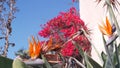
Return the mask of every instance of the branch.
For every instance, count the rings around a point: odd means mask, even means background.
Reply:
[[[70,56],[70,60],[74,59],[72,60],[76,61],[77,64],[83,68],[86,68],[85,65],[84,65],[75,58],[71,57]]]

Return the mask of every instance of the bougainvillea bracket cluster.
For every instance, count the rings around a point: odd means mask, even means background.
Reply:
[[[76,9],[73,7],[68,10],[70,11],[64,12],[60,12],[59,15],[50,20],[45,24],[42,26],[42,30],[39,31],[39,35],[42,37],[46,38],[51,37],[53,38],[53,44],[62,44],[58,46],[62,47],[65,42],[67,42],[67,40],[69,40],[73,35],[75,33],[80,30],[81,30],[81,28],[87,31],[88,31],[88,29],[86,25],[85,25],[83,20],[80,19],[79,14],[78,14]],[[61,54],[64,56],[70,56],[77,55],[78,53],[78,51],[72,43],[72,41],[70,41],[65,45],[64,46],[61,50]],[[72,40],[75,40],[78,44],[79,42],[80,48],[81,46],[83,50],[86,51],[90,51],[91,49],[90,43],[86,37],[84,36],[86,35],[80,35],[78,36]]]

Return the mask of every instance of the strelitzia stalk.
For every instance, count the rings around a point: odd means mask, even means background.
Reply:
[[[117,45],[116,45],[118,42],[112,43],[117,40],[116,39],[119,36],[119,41],[120,41],[120,28],[118,24],[118,22],[116,16],[115,16],[115,11],[117,11],[116,13],[118,12],[119,13],[118,8],[117,7],[120,6],[120,3],[118,2],[118,0],[95,0],[99,3],[102,1],[106,2],[104,3],[104,6],[106,6],[107,7],[107,13],[109,13],[109,17],[112,25],[116,25],[113,27],[112,28],[116,28],[117,34],[116,34],[110,38],[105,45],[111,45],[109,49],[115,49],[115,52],[116,52],[116,57],[115,58],[117,59],[118,67],[120,68],[119,53],[118,53],[118,48],[117,48]],[[115,46],[115,48],[112,47]],[[112,45],[111,44],[112,44]]]
[[[120,6],[120,2],[119,4],[118,0],[105,0],[106,3],[104,4],[106,4],[109,15],[110,19],[111,19],[111,23],[114,24],[117,32],[117,34],[119,37],[119,42],[120,40],[120,29],[117,19],[115,15],[115,11],[114,13],[115,9],[114,11],[115,8],[117,12],[119,12],[117,6]],[[115,48],[116,56],[119,67],[120,68],[120,62],[118,57],[119,57],[117,46],[116,43],[118,42],[115,42]],[[117,36],[116,37],[117,39]],[[114,41],[115,41],[115,40],[114,39]]]
[[[103,36],[103,38],[105,49],[108,56],[108,58],[112,67],[115,68],[115,64],[113,62],[113,58],[112,60],[113,56],[113,48],[114,50],[113,46],[114,48],[113,43],[113,39],[114,41],[117,37],[116,38],[116,34],[114,34],[114,31],[116,30],[113,29],[111,24],[107,17],[106,18],[106,23],[104,24],[103,22],[102,25],[99,25],[99,28],[102,34],[102,36],[105,35],[108,37],[108,41],[106,42],[104,38]]]

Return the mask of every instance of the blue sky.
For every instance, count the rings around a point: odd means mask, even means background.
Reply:
[[[67,11],[69,8],[73,6],[77,8],[78,10],[79,5],[78,7],[78,3],[76,3],[72,4],[72,0],[17,0],[17,4],[16,4],[19,10],[19,12],[17,12],[15,16],[16,16],[16,17],[12,23],[12,28],[13,30],[12,35],[10,39],[10,42],[15,42],[16,45],[13,47],[11,47],[9,48],[8,57],[14,59],[12,58],[16,58],[15,57],[14,53],[20,49],[28,49],[28,37],[29,39],[31,35],[37,36],[39,31],[40,29],[41,31],[40,25],[43,24],[44,24],[51,19],[59,14],[59,12],[63,11]],[[38,38],[41,40],[42,40],[42,38]]]

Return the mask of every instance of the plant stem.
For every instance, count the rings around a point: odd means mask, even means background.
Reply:
[[[116,18],[111,5],[107,4],[109,5],[107,5],[110,16],[114,23],[116,27],[118,35],[119,35],[119,40],[120,38],[120,29]]]
[[[119,67],[117,68],[120,68],[119,56],[118,51],[117,45],[115,43],[115,48],[116,52],[115,50],[116,56],[116,57],[118,64]]]
[[[109,60],[112,67],[115,68],[115,66],[113,62],[112,61],[111,56],[109,52],[108,46],[106,46],[106,42],[104,36],[102,35],[104,45],[106,53],[107,53],[108,57]],[[110,46],[110,45],[109,44],[109,46]]]
[[[115,66],[112,60],[111,56],[109,52],[109,50],[107,46],[105,46],[105,49],[108,56],[108,58],[110,62],[112,67],[115,68]]]
[[[75,60],[77,64],[81,66],[82,68],[86,68],[84,65],[75,58],[74,57],[70,57],[70,58]]]
[[[9,46],[9,42],[8,37],[9,37],[8,30],[7,28],[6,38],[5,39],[5,43],[3,55],[5,57],[7,57],[7,54]]]

